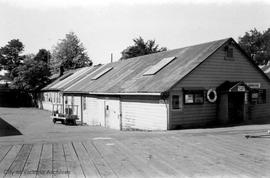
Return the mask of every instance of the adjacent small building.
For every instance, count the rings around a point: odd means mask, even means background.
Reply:
[[[62,113],[73,112],[71,113],[79,116],[79,122],[81,117],[80,113],[81,107],[80,103],[76,102],[79,100],[78,97],[70,96],[72,97],[65,96],[64,98],[63,92],[65,89],[71,86],[82,78],[86,76],[96,67],[85,67],[80,69],[72,70],[67,72],[49,85],[42,89],[41,96],[41,101],[39,104],[39,108],[51,111],[59,111],[57,112]]]
[[[65,104],[73,106],[75,102],[68,104],[68,98],[77,97],[78,115],[80,115],[81,121],[90,125],[98,125],[110,128],[122,130],[136,129],[143,130],[166,130],[190,127],[205,126],[211,124],[219,124],[250,122],[262,122],[270,119],[270,90],[270,80],[258,66],[252,61],[232,38],[228,38],[178,49],[142,56],[111,63],[91,69],[87,74],[81,75],[80,79],[74,78],[72,84],[67,87],[62,88],[61,92],[67,102],[62,103],[65,108]]]

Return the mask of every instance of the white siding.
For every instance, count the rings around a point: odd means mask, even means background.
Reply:
[[[91,97],[86,97],[86,108],[83,112],[83,122],[89,125],[94,125],[105,126],[104,121],[105,120],[104,115],[104,101],[100,99]]]
[[[42,106],[40,106],[40,109],[49,110],[47,111],[52,111],[52,103],[51,102],[43,101],[42,102]]]
[[[41,102],[39,104],[39,108],[42,109],[50,111],[54,110],[53,109],[53,104],[61,104],[62,105],[62,94],[59,92],[44,92],[40,94],[42,95],[41,98]],[[59,112],[62,112],[62,106],[61,106],[59,105],[58,108]],[[54,109],[55,110],[57,110],[56,105]]]
[[[144,100],[146,101],[140,100],[126,100],[126,99],[122,101],[122,125],[123,129],[132,129],[153,130],[167,130],[167,113],[166,104],[162,103],[163,102],[159,103],[159,100]]]

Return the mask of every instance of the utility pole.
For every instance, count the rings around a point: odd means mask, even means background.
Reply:
[[[113,61],[113,53],[111,53],[111,64]]]

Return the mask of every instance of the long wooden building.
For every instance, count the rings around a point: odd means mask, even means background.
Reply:
[[[165,130],[206,125],[216,123],[227,124],[225,123],[256,122],[261,122],[270,118],[270,102],[269,98],[270,80],[262,71],[245,53],[232,38],[228,38],[178,49],[132,58],[125,60],[106,64],[97,68],[75,82],[61,91],[65,97],[77,97],[80,108],[80,115],[82,122],[92,125],[98,125],[110,128],[119,129]]]

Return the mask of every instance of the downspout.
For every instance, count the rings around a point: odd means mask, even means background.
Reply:
[[[121,97],[120,95],[119,100],[120,104],[119,102],[120,112],[120,129],[122,132],[123,127],[122,118],[122,102]]]
[[[167,130],[170,130],[170,113],[169,110],[170,112],[169,107],[170,109],[169,104],[169,96],[170,96],[169,92],[164,92],[161,94],[161,98],[162,98],[164,102],[166,107],[167,117]]]
[[[64,94],[63,92],[62,95],[62,113],[65,114],[64,110],[65,112],[65,108],[63,107],[65,107]]]
[[[83,106],[84,108],[83,101],[83,97],[81,93],[81,125],[83,125],[83,108],[84,110]]]

